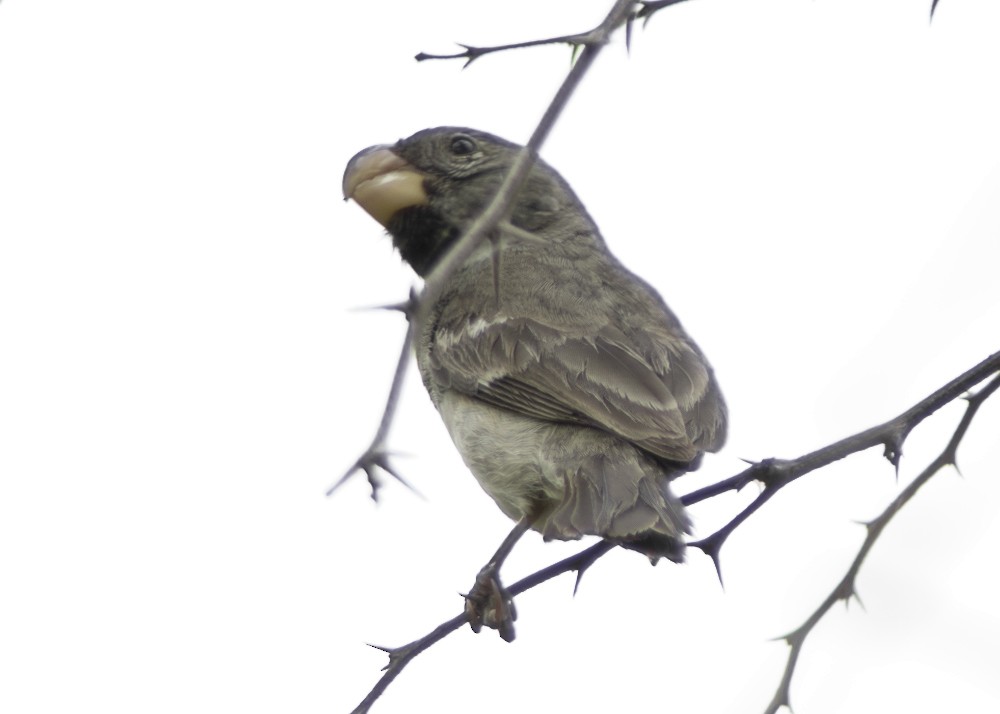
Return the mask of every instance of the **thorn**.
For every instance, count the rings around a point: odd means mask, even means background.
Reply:
[[[584,574],[595,561],[591,560],[582,564],[576,569],[576,576],[573,591],[573,597],[577,594],[580,583]]]
[[[351,312],[387,311],[403,311],[405,305],[406,305],[405,301],[400,303],[395,303],[374,305],[356,306],[348,309]]]
[[[721,570],[721,565],[718,553],[712,553],[710,557],[711,557],[716,570],[717,576],[721,587],[724,592],[725,589],[724,581]]]
[[[857,598],[857,594],[855,588],[855,583],[853,579],[846,576],[837,586],[832,594],[835,598],[835,600],[840,600],[844,601],[846,610],[849,601],[852,597]]]
[[[467,60],[462,67],[463,70],[467,68],[472,62],[480,56],[480,54],[475,47],[463,44],[464,43],[456,43],[466,51],[464,53],[460,53],[455,55],[456,58],[461,58],[463,54],[467,56]]]
[[[697,547],[710,557],[714,565],[721,589],[725,590],[724,582],[721,570],[720,555],[720,548],[716,545],[707,545],[702,541],[688,544],[692,547]]]
[[[571,59],[570,63],[571,67],[575,64],[579,54],[581,50],[582,45],[578,43],[573,43],[571,51]]]
[[[397,472],[388,460],[393,454],[372,448],[360,457],[326,492],[326,496],[330,496],[338,489],[352,476],[359,470],[364,472],[371,490],[370,496],[374,502],[378,503],[378,494],[383,484],[377,473],[377,469],[381,469],[390,475],[422,499],[427,500],[425,496]]]
[[[423,500],[428,500],[425,496],[397,472],[388,461],[389,454],[384,453],[376,456],[373,463],[381,468]]]
[[[803,639],[803,630],[807,623],[804,623],[792,631],[787,632],[783,635],[771,638],[768,640],[773,642],[782,641],[790,647],[794,647],[801,646]],[[804,635],[808,636],[808,631],[806,631]]]
[[[902,454],[902,445],[900,440],[896,437],[892,437],[884,443],[884,449],[883,456],[894,466],[896,479],[898,482],[900,465]]]
[[[852,589],[852,596],[854,600],[856,600],[859,606],[863,611],[867,613],[867,610],[859,594],[856,590]]]
[[[633,22],[636,16],[634,11],[626,18],[625,31],[625,42],[626,52],[629,56],[631,52],[631,42],[632,38]]]
[[[387,654],[391,656],[394,652],[394,648],[385,647],[371,643],[366,643],[366,645],[370,647],[378,650]]]
[[[355,462],[346,473],[337,480],[332,486],[328,488],[325,495],[329,497],[346,482],[351,475],[359,468],[358,462]]]
[[[642,26],[644,30],[645,30],[652,17],[653,13],[654,12],[647,12],[644,16],[643,20],[643,24]]]
[[[350,311],[355,312],[380,311],[394,311],[403,313],[409,319],[417,306],[417,302],[415,294],[411,287],[411,293],[409,298],[405,301],[394,303],[380,305],[360,306],[352,308]]]

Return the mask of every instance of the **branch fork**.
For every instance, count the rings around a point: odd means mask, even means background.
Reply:
[[[967,410],[945,449],[878,517],[866,525],[866,537],[852,565],[819,607],[799,627],[781,638],[790,646],[783,676],[764,714],[774,714],[783,707],[790,707],[790,686],[799,654],[813,628],[838,600],[859,599],[855,589],[856,576],[869,551],[893,516],[941,468],[955,465],[957,449],[980,405],[1000,387],[1000,352],[995,353],[892,420],[794,459],[766,458],[731,477],[680,498],[688,506],[730,491],[738,491],[755,480],[765,486],[758,496],[723,528],[691,544],[713,559],[721,582],[720,551],[734,530],[791,481],[849,455],[881,444],[884,457],[898,470],[905,440],[915,426],[940,408],[992,376],[992,382],[967,398]],[[394,469],[385,446],[409,358],[414,322],[436,301],[448,279],[482,241],[488,239],[505,220],[541,146],[576,87],[614,31],[624,25],[629,46],[633,20],[642,19],[647,22],[654,13],[685,0],[617,0],[603,22],[591,31],[493,47],[462,45],[464,52],[447,55],[417,54],[416,60],[465,59],[465,66],[490,53],[549,44],[571,44],[576,62],[527,143],[516,159],[494,199],[426,279],[422,293],[397,306],[410,321],[381,423],[369,447],[328,491],[328,496],[355,473],[365,472],[375,501],[382,485],[377,473],[382,470],[412,489]],[[410,660],[467,622],[478,632],[483,624],[498,629],[503,639],[513,640],[513,597],[565,572],[577,572],[574,594],[584,572],[616,545],[602,540],[579,553],[535,573],[504,589],[497,576],[502,548],[477,577],[464,611],[415,641],[396,648],[374,647],[389,655],[384,674],[352,714],[365,714]],[[932,16],[938,0],[932,0]]]

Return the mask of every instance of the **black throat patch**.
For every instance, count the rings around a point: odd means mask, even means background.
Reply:
[[[421,277],[425,277],[444,253],[459,238],[459,230],[443,220],[434,208],[424,205],[417,205],[401,209],[390,219],[387,228],[392,237],[394,247],[399,251],[402,257]]]

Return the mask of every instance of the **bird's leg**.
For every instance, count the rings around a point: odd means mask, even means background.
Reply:
[[[519,539],[530,529],[533,519],[525,515],[515,526],[505,539],[488,563],[481,569],[471,590],[466,596],[465,612],[472,630],[478,633],[484,624],[488,627],[496,629],[505,641],[510,642],[515,638],[514,623],[516,611],[512,598],[500,582],[499,569]]]

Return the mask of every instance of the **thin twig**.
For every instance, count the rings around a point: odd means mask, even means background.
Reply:
[[[959,377],[945,385],[894,419],[796,459],[780,461],[769,459],[717,484],[681,497],[682,504],[689,506],[728,491],[737,489],[753,480],[765,480],[768,498],[796,478],[846,456],[866,449],[891,439],[896,446],[897,461],[903,438],[895,435],[907,433],[918,423],[945,404],[957,398],[979,383],[1000,371],[1000,351]],[[421,638],[398,648],[379,648],[389,655],[389,662],[382,677],[352,714],[365,714],[403,668],[419,654],[463,625],[467,619],[464,613],[443,623]],[[584,571],[616,545],[602,540],[575,555],[560,561],[522,579],[507,589],[511,595],[518,595],[563,573],[574,571],[578,573],[577,584]],[[969,400],[970,406],[945,452],[948,456],[948,463],[955,463],[954,452],[979,406],[1000,386],[1000,377],[996,377],[990,384]],[[801,646],[797,647],[789,640],[797,634],[793,633],[785,637],[792,645],[786,677],[789,683]],[[918,487],[911,484],[887,511],[897,512]],[[763,500],[750,513],[744,512],[723,529],[727,536],[734,528],[761,505]],[[869,524],[869,537],[873,541],[883,527],[883,523],[877,526]],[[776,473],[784,475],[777,479],[771,468],[776,462],[782,465]],[[717,534],[691,545],[699,547]],[[817,458],[816,453],[824,453],[827,462]],[[824,612],[830,607],[821,605],[817,612]],[[868,545],[860,556],[867,552]]]
[[[492,201],[456,243],[438,263],[427,278],[423,292],[420,297],[417,322],[421,320],[440,295],[450,276],[462,265],[475,249],[509,212],[536,159],[539,150],[580,82],[614,31],[627,20],[634,0],[616,0],[615,5],[601,24],[590,33],[592,39],[586,46],[559,89],[527,143],[517,154],[511,167]]]
[[[711,557],[721,578],[719,555],[722,547],[731,533],[786,485],[806,474],[853,454],[878,445],[884,445],[884,456],[898,469],[903,443],[914,427],[941,408],[1000,370],[1000,352],[996,352],[895,418],[792,460],[767,459],[728,479],[690,494],[681,500],[686,505],[731,490],[738,490],[753,480],[762,482],[765,487],[757,497],[728,523],[713,534],[689,544],[700,549]]]
[[[574,58],[577,49],[606,43],[611,33],[623,24],[630,24],[634,17],[645,17],[662,8],[685,0],[672,0],[651,3],[632,0],[626,3],[618,2],[605,19],[599,26],[586,32],[492,46],[476,46],[458,43],[463,48],[462,52],[447,54],[434,54],[421,52],[414,56],[416,61],[465,59],[464,68],[480,57],[490,54],[519,49],[557,44],[568,44],[574,48]],[[638,11],[633,10],[633,5],[643,5],[642,9]],[[660,6],[649,10],[648,5]]]
[[[587,45],[590,37],[590,33],[575,34],[494,46],[479,47],[458,43],[460,47],[464,47],[464,52],[449,54],[434,54],[423,52],[418,53],[414,58],[417,62],[431,60],[466,59],[463,68],[467,67],[478,58],[489,54],[517,49],[555,44],[568,44],[575,47]]]
[[[576,87],[614,31],[639,16],[647,20],[659,10],[684,0],[641,1],[641,10],[633,13],[634,0],[617,0],[605,20],[591,32],[487,48],[463,45],[465,52],[452,55],[417,55],[417,60],[455,58],[466,58],[465,67],[480,56],[498,51],[563,42],[584,48],[525,147],[520,151],[494,199],[429,275],[419,300],[411,298],[410,323],[383,416],[372,444],[328,493],[358,471],[367,473],[373,498],[377,498],[377,468],[403,481],[390,465],[384,444],[395,412],[413,338],[413,324],[435,303],[449,277],[506,217],[537,156],[538,151]],[[844,457],[882,443],[886,457],[898,468],[902,444],[915,425],[1000,368],[1000,353],[996,353],[893,420],[793,460],[767,459],[728,479],[681,498],[687,506],[758,480],[766,485],[762,494],[717,533],[692,544],[710,555],[718,568],[718,552],[729,535],[778,491],[793,480]],[[946,450],[868,528],[868,536],[852,567],[824,603],[801,627],[784,638],[791,646],[786,670],[767,714],[787,705],[791,677],[805,638],[836,600],[854,595],[854,579],[866,555],[888,521],[934,473],[955,460],[953,455],[980,405],[1000,386],[1000,377],[969,400],[969,407]],[[445,622],[420,639],[398,648],[380,648],[390,656],[386,672],[353,714],[365,714],[407,664],[424,651],[468,621],[464,613]],[[524,578],[508,589],[515,596],[565,572],[576,571],[580,575],[615,545],[604,541]],[[938,0],[932,1],[932,16]]]
[[[399,391],[409,358],[414,323],[421,323],[442,292],[449,278],[466,260],[483,240],[505,219],[532,167],[538,152],[576,88],[614,31],[629,19],[634,0],[617,0],[602,23],[585,35],[590,39],[546,110],[528,142],[518,153],[502,184],[486,209],[474,220],[465,233],[446,253],[427,277],[420,298],[411,298],[410,324],[380,426],[371,444],[339,480],[327,492],[328,496],[354,474],[364,471],[372,488],[372,498],[377,500],[377,490],[381,485],[377,478],[377,468],[406,483],[391,467],[385,447],[385,439],[395,413]]]
[[[865,525],[867,530],[865,539],[852,563],[843,577],[819,606],[797,629],[782,637],[790,647],[785,667],[778,687],[763,714],[776,714],[781,707],[790,708],[790,685],[799,656],[806,640],[817,624],[839,599],[848,602],[851,597],[857,598],[856,585],[857,574],[871,549],[889,522],[926,482],[946,466],[955,466],[958,447],[965,435],[978,409],[1000,386],[1000,375],[976,394],[969,397],[966,410],[948,443],[939,455],[905,488],[897,496],[878,517]]]
[[[362,471],[366,474],[371,490],[371,498],[378,502],[378,489],[382,486],[376,471],[381,469],[415,492],[415,488],[404,479],[392,466],[389,460],[390,455],[385,446],[389,430],[397,408],[402,386],[410,359],[410,349],[414,331],[413,320],[409,319],[408,326],[380,424],[372,441],[365,451],[345,473],[327,490],[326,495],[330,496],[356,472]],[[411,290],[410,305],[415,300]]]
[[[468,621],[464,612],[438,626],[428,634],[406,645],[396,648],[375,647],[389,654],[389,663],[383,670],[383,675],[361,703],[350,714],[367,714],[370,708],[407,664],[422,652],[451,633],[457,630]],[[584,571],[616,545],[602,541],[578,553],[551,565],[515,583],[507,589],[512,596],[519,594],[564,573],[574,571],[578,572],[577,585]]]

